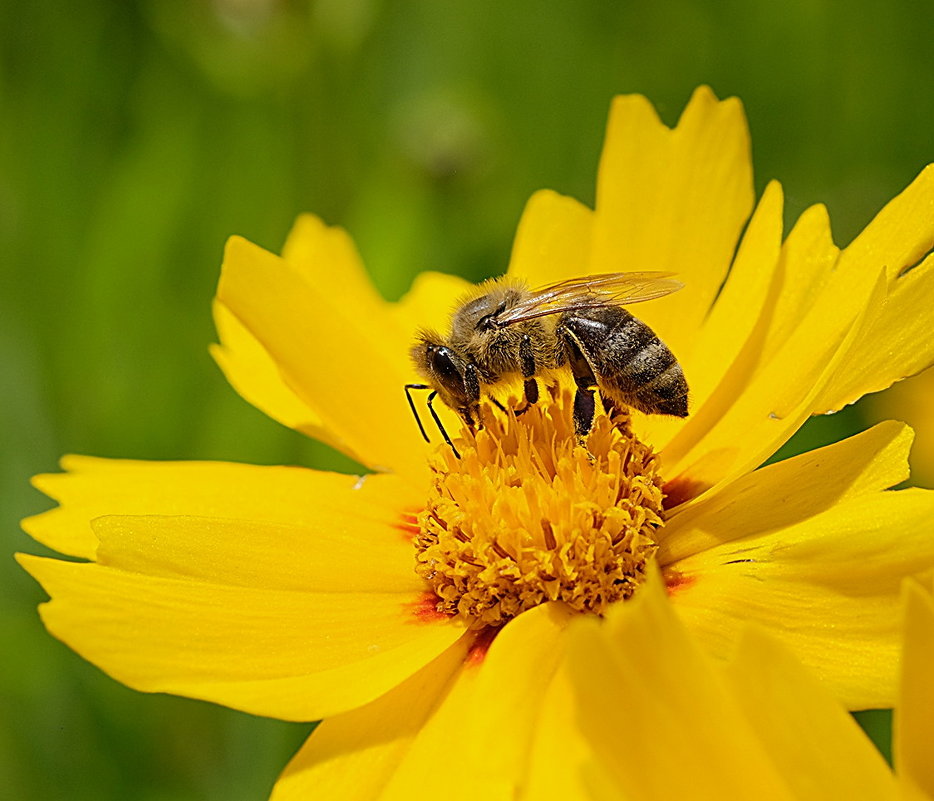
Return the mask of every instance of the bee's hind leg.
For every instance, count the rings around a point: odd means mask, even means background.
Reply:
[[[524,381],[524,394],[525,402],[523,406],[515,410],[514,414],[518,417],[539,401],[539,386],[535,377],[536,365],[531,339],[528,335],[524,335],[519,346],[519,355]]]
[[[595,390],[583,385],[583,381],[578,380],[574,401],[573,413],[576,433],[579,439],[584,440],[591,430],[595,414]]]

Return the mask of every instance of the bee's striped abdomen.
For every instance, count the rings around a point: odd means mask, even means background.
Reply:
[[[616,306],[605,306],[600,308],[570,312],[563,315],[559,327],[569,346],[578,349],[592,369],[596,385],[612,398],[646,413],[672,415],[684,418],[688,412],[687,404],[688,388],[681,368],[671,351],[647,325],[624,309]]]

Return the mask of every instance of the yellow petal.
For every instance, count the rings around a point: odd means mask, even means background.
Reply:
[[[783,782],[711,662],[676,619],[657,581],[649,581],[630,602],[614,606],[604,626],[592,618],[582,619],[569,630],[569,668],[579,705],[580,725],[592,746],[601,774],[614,780],[620,797],[637,801],[660,801],[677,798],[717,800],[748,797],[751,787],[758,799],[792,799]]]
[[[409,345],[413,343],[417,329],[430,329],[438,331],[443,337],[449,332],[451,315],[458,300],[473,289],[473,285],[458,276],[429,271],[421,273],[416,277],[411,288],[391,309],[397,323],[406,333]]]
[[[165,692],[217,702],[247,712],[290,720],[314,720],[363,705],[389,690],[430,662],[461,636],[463,630],[449,618],[440,618],[422,592],[316,592],[262,589],[141,575],[92,564],[71,563],[20,555],[19,561],[42,585],[53,599],[39,608],[49,631],[117,680],[144,692]]]
[[[681,560],[668,567],[674,603],[683,620],[713,653],[725,658],[732,653],[741,627],[748,621],[758,622],[788,646],[806,666],[814,669],[840,699],[852,709],[893,707],[899,646],[897,619],[899,585],[902,577],[934,567],[934,539],[930,535],[930,522],[934,513],[934,493],[918,489],[862,495],[839,503],[821,514],[772,533],[734,540]]]
[[[475,702],[463,729],[467,744],[467,762],[481,781],[489,781],[495,786],[522,786],[531,747],[544,697],[549,691],[559,664],[564,655],[564,636],[573,615],[560,604],[546,604],[532,609],[509,622],[495,639],[483,663],[477,680]],[[497,748],[490,750],[489,743],[495,737],[499,742]]]
[[[891,770],[879,752],[841,705],[818,680],[773,639],[754,627],[744,632],[736,657],[725,669],[733,698],[737,699],[756,734],[798,801],[830,801],[837,799],[879,801],[896,798],[896,787]]]
[[[769,313],[760,362],[765,365],[786,342],[808,312],[823,295],[823,290],[839,257],[840,252],[833,241],[828,213],[823,205],[818,204],[807,209],[797,220],[782,247],[779,270],[781,278],[781,288]]]
[[[875,273],[884,269],[888,278],[885,298],[864,321],[860,332],[823,392],[814,402],[814,411],[819,413],[840,408],[867,393],[884,389],[896,381],[919,372],[934,362],[934,339],[930,335],[934,321],[934,255],[919,261],[934,248],[934,165],[930,165],[899,195],[891,201],[841,255],[838,270]]]
[[[754,374],[740,394],[730,393],[732,401],[716,419],[690,419],[665,448],[662,455],[669,481],[693,487],[692,497],[709,488],[721,486],[759,466],[793,435],[810,414],[815,400],[854,340],[861,320],[884,293],[884,275],[871,280],[868,274],[828,281],[814,304],[803,316],[786,341],[780,344],[771,359]]]
[[[930,257],[917,267],[891,283],[883,303],[874,310],[875,315],[867,320],[824,391],[814,402],[814,413],[837,410],[867,394],[887,388],[897,381],[920,372],[934,363],[934,345],[930,336],[934,318],[934,257]]]
[[[91,525],[100,542],[95,560],[100,565],[147,576],[184,579],[225,586],[327,593],[424,593],[428,585],[414,573],[414,549],[408,535],[389,526],[377,527],[349,512],[322,514],[314,526],[202,517],[162,516],[109,516],[95,519]]]
[[[913,580],[906,581],[903,590],[904,606],[904,650],[902,658],[900,701],[895,712],[893,744],[895,766],[900,779],[909,790],[908,796],[934,798],[934,763],[931,758],[931,748],[934,741],[934,683],[932,679],[932,666],[934,662],[934,599],[929,576],[925,587]]]
[[[422,797],[425,788],[446,787],[445,797],[467,801],[490,798],[514,799],[517,788],[524,783],[528,751],[541,701],[563,652],[562,636],[570,615],[558,605],[548,604],[533,609],[509,622],[496,636],[485,655],[477,654],[466,672],[476,674],[441,705],[414,741],[405,761],[401,764],[382,797],[386,801],[402,801]],[[453,749],[449,738],[451,732],[457,732],[457,744]]]
[[[872,287],[871,282],[841,287],[833,270],[840,253],[834,244],[825,207],[819,205],[808,208],[795,224],[782,246],[768,301],[762,308],[759,323],[751,332],[738,367],[715,387],[712,398],[679,434],[679,441],[669,449],[669,461],[685,450],[686,443],[701,443],[693,458],[704,460],[704,450],[723,456],[715,447],[718,423],[722,430],[743,430],[742,449],[736,449],[736,460],[751,467],[774,452],[796,429],[811,410],[800,403],[813,389],[812,384],[819,379]],[[733,409],[746,393],[757,395],[757,402]],[[748,413],[769,422],[750,429]],[[742,461],[744,449],[755,451],[753,458]],[[765,441],[751,434],[761,432]],[[849,300],[841,304],[841,295]]]
[[[934,258],[899,277],[902,268],[913,263],[930,248],[934,232],[930,212],[934,199],[934,170],[928,169],[896,199],[837,260],[822,209],[808,212],[782,248],[783,286],[764,337],[758,367],[744,392],[729,391],[723,412],[706,420],[689,420],[666,447],[663,458],[671,474],[700,487],[711,487],[756,466],[777,449],[811,413],[829,411],[922,368],[934,358],[927,323],[931,300],[926,273],[934,267]],[[817,263],[812,275],[807,268]]]
[[[150,462],[70,456],[61,461],[67,473],[35,476],[34,485],[61,503],[57,509],[23,520],[23,526],[35,539],[63,553],[93,560],[98,542],[90,526],[90,520],[105,515],[179,515],[215,517],[219,515],[238,520],[289,524],[311,528],[334,527],[345,529],[357,522],[369,524],[375,538],[381,530],[388,541],[402,531],[392,528],[407,524],[403,515],[416,510],[424,495],[397,476],[375,475],[364,478],[291,467],[266,467],[220,462]]]
[[[856,270],[869,269],[874,272],[879,267],[884,267],[889,278],[895,278],[907,267],[917,264],[934,246],[934,165],[928,165],[904,191],[886,205],[846,249],[841,256],[839,268],[843,270]]]
[[[498,633],[490,648],[487,634],[479,634],[465,662],[463,642],[401,686],[371,704],[322,723],[279,781],[273,801],[307,797],[312,790],[322,797],[338,799],[378,798],[384,801],[434,798],[443,786],[445,798],[469,800],[493,798],[512,799],[525,781],[526,757],[541,702],[564,650],[559,646],[569,615],[555,604],[535,608],[513,620]]]
[[[548,190],[542,190],[534,194],[527,203],[517,230],[508,271],[509,276],[524,280],[533,288],[596,272],[590,266],[590,243],[593,213],[577,200]]]
[[[912,430],[900,423],[889,421],[842,441],[770,465],[737,479],[717,493],[709,493],[679,509],[660,532],[662,537],[657,557],[660,565],[665,565],[723,543],[744,537],[776,531],[808,519],[847,499],[890,488],[909,476],[908,454],[912,441]]]
[[[663,126],[645,97],[634,95],[614,99],[599,171],[593,230],[592,272],[647,270],[673,270],[687,284],[683,290],[662,300],[640,306],[638,313],[679,356],[688,351],[726,275],[741,230],[752,210],[753,194],[748,132],[741,104],[734,98],[719,102],[707,86],[696,90],[674,131]]]
[[[265,348],[222,302],[214,301],[214,316],[221,344],[211,347],[211,352],[233,387],[249,402],[279,422],[336,447],[340,444],[324,427],[319,416],[292,389]],[[305,214],[297,218],[283,249],[284,264],[325,293],[336,293],[337,297],[350,298],[364,315],[379,314],[385,305],[372,284],[349,236],[341,228],[329,228],[317,217]]]
[[[305,801],[316,798],[338,801],[369,801],[382,797],[382,791],[399,766],[407,757],[410,745],[445,698],[464,694],[475,677],[475,671],[462,671],[470,639],[465,636],[410,678],[369,704],[323,721],[291,761],[277,782],[270,801]],[[436,794],[437,788],[423,786],[425,797]]]
[[[745,629],[734,662],[716,666],[678,620],[653,575],[632,601],[613,607],[603,626],[589,618],[574,624],[569,635],[568,664],[580,710],[580,725],[588,737],[596,762],[588,773],[593,791],[589,797],[630,799],[636,801],[675,798],[781,798],[812,801],[895,798],[895,782],[883,759],[841,706],[824,687],[771,638],[760,631]]]
[[[311,214],[298,218],[287,240],[279,267],[293,274],[291,279],[314,288],[305,296],[325,299],[325,305],[335,299],[370,329],[360,336],[378,339],[384,355],[404,373],[408,382],[418,379],[408,360],[408,351],[419,328],[447,329],[455,299],[469,291],[471,284],[456,276],[433,273],[419,274],[410,292],[394,305],[383,301],[375,290],[348,235],[340,228],[329,228]],[[210,350],[229,381],[244,398],[276,420],[347,453],[350,445],[322,416],[320,403],[306,401],[302,393],[295,390],[293,380],[255,334],[235,316],[220,298],[214,304],[216,324],[221,342]],[[367,372],[380,354],[379,347],[351,354],[343,365],[341,382],[349,391],[356,385],[357,372]],[[420,454],[422,447],[416,424],[409,415],[408,424],[397,433]],[[329,323],[325,315],[309,311],[321,325],[315,339],[333,340],[321,334]],[[390,391],[390,403],[396,405],[403,390],[397,382]],[[457,431],[461,422],[442,411],[450,430]],[[369,405],[374,414],[384,401],[371,393]],[[358,425],[364,429],[377,423],[363,414]]]
[[[528,775],[525,790],[520,796],[524,801],[562,801],[566,799],[605,798],[618,798],[618,791],[610,780],[608,794],[599,795],[594,786],[597,779],[592,749],[580,727],[575,690],[564,665],[555,674],[540,702],[540,707],[528,759]]]
[[[317,215],[303,214],[296,219],[283,247],[282,256],[289,267],[324,291],[340,293],[360,306],[361,312],[367,313],[378,310],[385,304],[369,277],[351,237],[341,227],[328,227]]]
[[[227,245],[218,298],[273,358],[289,387],[318,417],[344,453],[377,470],[391,469],[416,475],[424,469],[424,450],[416,437],[411,436],[411,415],[402,387],[413,378],[407,359],[408,342],[386,309],[341,292],[329,292],[288,267],[282,259],[236,236]],[[322,264],[322,269],[341,273],[341,264]]]
[[[818,393],[814,388],[824,374],[857,315],[866,302],[867,285],[852,283],[842,287],[843,279],[831,270],[839,254],[832,241],[827,216],[822,207],[812,207],[799,220],[782,246],[777,275],[780,282],[750,340],[743,362],[754,361],[747,371],[719,384],[701,412],[692,416],[665,447],[663,457],[671,477],[690,482],[697,492],[757,467],[794,433],[812,410],[806,399]]]
[[[783,197],[780,185],[773,181],[768,186],[743,236],[735,261],[710,313],[703,323],[691,348],[678,356],[690,386],[691,426],[701,429],[713,425],[749,383],[758,366],[766,331],[764,323],[775,303],[779,284],[777,271],[781,249]],[[640,418],[636,423],[641,438],[659,450],[686,424],[683,420],[654,415]]]
[[[259,342],[222,303],[215,301],[213,306],[214,318],[220,344],[210,346],[210,352],[232,387],[247,401],[280,423],[335,447],[339,444],[324,427],[319,416],[298,396],[286,382],[272,358]]]
[[[781,250],[783,199],[781,186],[773,181],[768,185],[744,234],[728,277],[699,333],[691,375],[693,401],[699,409],[728,372],[739,373],[740,380],[748,374],[753,363],[752,355],[743,354],[744,350],[757,350],[758,343],[751,341],[769,300],[770,289],[774,291],[773,278]]]

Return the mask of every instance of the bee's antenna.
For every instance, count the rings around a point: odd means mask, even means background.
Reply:
[[[460,459],[461,457],[445,429],[437,413],[433,407],[433,400],[437,395],[437,391],[433,391],[428,395],[427,404],[428,408],[436,424],[446,443],[451,447],[452,451],[457,459]]]
[[[421,434],[426,442],[431,442],[425,430],[410,393],[412,389],[425,390],[430,389],[429,385],[421,384],[407,384],[405,387],[405,391],[408,402]]]

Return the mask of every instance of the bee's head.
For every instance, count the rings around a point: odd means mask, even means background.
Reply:
[[[416,342],[411,351],[411,356],[417,371],[438,393],[442,401],[451,408],[458,411],[468,408],[472,403],[465,381],[466,360],[453,348],[445,343],[435,333],[426,331],[420,333]]]

